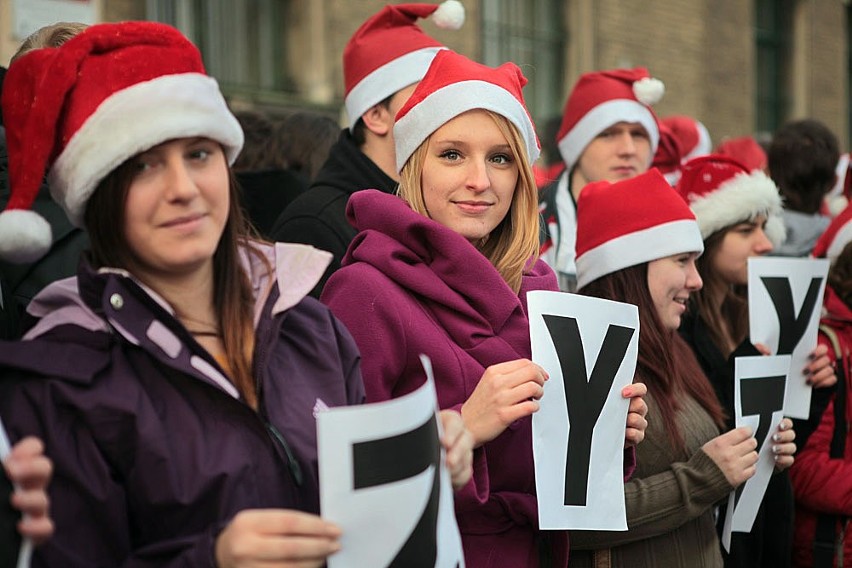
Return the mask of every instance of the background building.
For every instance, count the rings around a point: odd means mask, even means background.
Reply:
[[[813,117],[829,125],[848,149],[850,126],[850,25],[852,10],[847,0],[658,0],[639,2],[606,0],[463,0],[467,13],[467,24],[457,32],[438,30],[428,22],[423,27],[450,47],[492,66],[509,59],[519,64],[530,79],[526,95],[538,125],[560,112],[568,90],[582,71],[623,66],[645,66],[666,84],[667,94],[655,109],[661,115],[691,114],[706,124],[715,143],[726,137],[772,131],[787,119]],[[7,64],[26,27],[77,10],[97,21],[148,19],[173,23],[201,47],[209,72],[218,78],[234,107],[259,107],[274,111],[306,107],[339,116],[343,90],[341,55],[346,41],[363,20],[387,3],[383,0],[0,0],[0,64]]]

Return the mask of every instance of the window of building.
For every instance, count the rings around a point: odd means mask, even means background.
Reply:
[[[774,132],[787,118],[789,106],[790,80],[789,74],[790,67],[792,31],[792,17],[795,0],[755,0],[756,83],[756,117],[755,130],[759,132]]]
[[[268,91],[292,91],[292,83],[286,71],[285,42],[281,32],[288,0],[147,0],[147,18],[173,25],[185,33],[201,50],[208,73],[215,76],[225,90]]]
[[[563,12],[564,1],[552,0],[483,0],[481,5],[483,38],[482,62],[493,67],[509,60],[518,64],[529,81],[524,90],[525,99],[531,113],[538,123],[543,124],[546,119],[559,114],[565,95],[563,91],[565,36]]]

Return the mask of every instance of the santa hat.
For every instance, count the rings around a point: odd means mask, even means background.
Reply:
[[[587,73],[581,76],[569,96],[564,109],[561,126],[557,136],[559,150],[569,170],[574,166],[586,147],[598,134],[617,123],[622,122],[641,124],[649,135],[652,155],[656,152],[659,138],[658,121],[650,106],[660,100],[665,92],[663,82],[651,77],[646,69],[641,67],[632,69],[620,69]]]
[[[680,141],[671,129],[663,123],[660,123],[660,137],[657,150],[653,158],[651,166],[657,169],[664,177],[669,184],[674,186],[680,178],[680,170],[682,162],[682,154],[683,152]]]
[[[457,30],[463,25],[465,15],[464,8],[458,0],[447,0],[441,4],[425,4],[421,3],[388,5],[361,25],[346,45],[343,55],[343,66],[345,85],[345,105],[351,130],[366,111],[398,91],[421,80],[437,52],[447,48],[423,32],[416,24],[418,18],[431,17],[439,28]]]
[[[93,25],[58,48],[35,49],[11,65],[5,79],[2,102],[7,138],[11,195],[5,211],[0,216],[0,257],[20,263],[40,258],[51,245],[50,226],[31,209],[46,170],[52,198],[59,203],[75,226],[82,226],[86,203],[101,180],[126,160],[162,142],[181,137],[207,137],[222,143],[229,163],[233,163],[243,144],[243,133],[212,77],[206,76],[199,50],[177,30],[154,21]]]
[[[722,229],[751,219],[760,214],[765,215],[767,219],[764,231],[775,247],[785,240],[785,230],[782,218],[782,199],[774,182],[760,170],[749,172],[745,166],[730,157],[711,154],[695,158],[684,164],[676,189],[690,206],[695,215],[704,239]]]
[[[601,181],[588,184],[580,194],[577,206],[577,230],[576,253],[577,283],[578,289],[603,276],[628,267],[673,255],[689,252],[703,252],[703,241],[692,211],[655,168],[647,172],[615,183]]]
[[[394,130],[397,170],[400,171],[409,158],[426,138],[448,121],[465,112],[475,109],[489,110],[506,118],[518,129],[526,147],[527,157],[531,165],[539,157],[540,149],[533,123],[524,102],[522,90],[527,81],[518,67],[512,63],[505,63],[497,68],[482,65],[450,50],[445,50],[437,54],[428,71],[397,115]]]
[[[684,162],[699,156],[709,154],[712,150],[712,146],[710,136],[706,127],[699,121],[688,116],[680,115],[675,115],[660,119],[661,126],[667,126],[676,138],[677,138],[682,149],[682,159]]]
[[[852,239],[852,206],[847,206],[844,210],[839,213],[831,222],[824,232],[817,241],[812,252],[812,256],[816,258],[826,258],[833,262],[842,252],[846,246]]]
[[[728,139],[719,144],[713,153],[735,159],[749,171],[759,170],[762,171],[766,169],[768,161],[766,153],[762,147],[750,135]]]

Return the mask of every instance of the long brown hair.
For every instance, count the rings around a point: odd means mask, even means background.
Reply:
[[[747,290],[745,286],[733,285],[723,280],[719,272],[712,267],[713,260],[717,254],[727,233],[735,228],[736,224],[715,232],[704,240],[705,252],[696,260],[696,266],[704,284],[701,290],[691,295],[691,309],[695,311],[708,328],[712,342],[723,355],[727,359],[733,351],[748,335],[748,311]]]
[[[234,384],[247,403],[256,410],[258,402],[252,366],[255,338],[253,320],[254,296],[249,278],[240,261],[240,250],[244,249],[264,263],[271,278],[272,268],[265,256],[251,244],[249,225],[239,205],[238,185],[229,167],[229,212],[222,236],[213,255],[214,305],[217,309],[217,321],[225,351],[225,358]],[[135,170],[135,158],[131,158],[102,180],[88,201],[84,216],[84,225],[90,236],[91,245],[89,260],[94,268],[111,267],[132,271],[134,260],[124,232],[125,218],[125,204]],[[178,314],[179,307],[173,306]]]
[[[494,266],[513,291],[517,293],[520,289],[524,272],[532,266],[537,258],[539,245],[538,191],[526,152],[526,146],[516,127],[502,115],[484,110],[494,121],[508,142],[515,162],[518,166],[519,175],[509,211],[503,220],[477,248]],[[401,170],[398,194],[418,213],[430,217],[424,201],[421,174],[431,135],[417,148]]]
[[[636,377],[644,382],[660,408],[660,416],[672,448],[681,451],[685,449],[683,434],[677,426],[676,413],[681,408],[679,397],[684,394],[691,396],[706,410],[718,427],[724,428],[724,415],[714,391],[699,365],[692,351],[676,331],[665,328],[658,316],[648,285],[648,263],[642,263],[602,276],[578,290],[580,294],[634,304],[638,307],[640,330]]]

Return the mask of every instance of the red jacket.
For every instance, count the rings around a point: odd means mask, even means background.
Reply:
[[[833,459],[828,456],[835,425],[834,406],[837,402],[834,395],[823,413],[818,426],[798,453],[790,472],[796,500],[793,567],[812,567],[812,554],[817,518],[820,513],[826,513],[852,517],[852,436],[848,432],[848,425],[852,419],[852,398],[848,395],[852,390],[852,315],[852,310],[827,286],[824,306],[827,312],[821,322],[835,330],[843,354],[842,363],[847,385],[845,399],[847,430],[843,459]],[[836,531],[844,531],[843,558],[843,568],[852,568],[852,531],[842,519],[837,525]],[[828,346],[830,358],[836,359],[837,355],[830,339],[820,330],[819,343]]]

